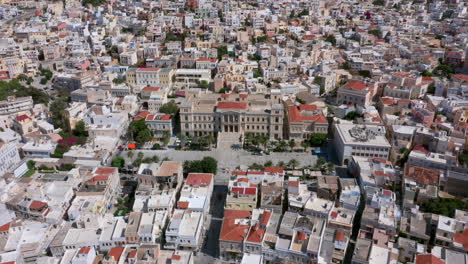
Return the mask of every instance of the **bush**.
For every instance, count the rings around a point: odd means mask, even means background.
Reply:
[[[310,146],[315,147],[319,147],[323,145],[327,140],[327,134],[323,134],[315,133],[317,134],[312,134],[309,140]]]
[[[167,114],[170,114],[175,115],[179,110],[179,109],[177,105],[174,100],[172,100],[167,103],[162,105],[159,110],[159,112]]]
[[[462,210],[468,210],[468,202],[464,201],[460,199],[444,198],[439,198],[435,199],[431,199],[422,203],[421,206],[422,211],[437,214],[446,216],[450,217],[454,217],[456,208],[457,209]]]
[[[111,163],[113,167],[122,168],[125,166],[125,159],[123,157],[119,156],[115,158],[114,158]]]
[[[211,157],[205,157],[201,160],[187,161],[184,164],[184,170],[189,173],[210,173],[215,174],[217,170],[217,160]]]
[[[41,84],[43,85],[47,84],[48,81],[47,78],[41,78],[40,83]]]

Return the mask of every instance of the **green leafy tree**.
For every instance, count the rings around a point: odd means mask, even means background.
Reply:
[[[336,40],[335,36],[331,35],[328,35],[325,40],[325,41],[329,42],[334,46],[336,46]]]
[[[343,117],[343,119],[353,121],[351,120],[356,120],[356,118],[361,117],[363,116],[361,115],[359,115],[356,111],[352,111],[350,112]]]
[[[263,75],[261,71],[255,71],[253,77],[255,78],[259,78],[263,77]]]
[[[123,157],[119,156],[117,157],[115,157],[112,161],[112,167],[123,168],[125,165],[125,159]]]
[[[171,114],[174,115],[179,111],[179,107],[177,105],[174,100],[172,100],[167,103],[164,104],[160,107],[159,112],[167,114]]]
[[[144,119],[139,119],[141,120],[135,120],[130,123],[128,130],[129,137],[133,138],[138,144],[143,144],[153,139],[153,134],[151,130],[149,130],[146,124]]]
[[[217,49],[218,56],[218,60],[222,60],[222,58],[224,55],[228,54],[228,51],[227,46],[219,46]]]
[[[140,144],[143,144],[153,139],[153,134],[150,129],[146,129],[139,132],[136,138],[136,142]]]
[[[86,130],[85,124],[83,120],[81,120],[76,123],[75,128],[73,131],[73,135],[74,135],[78,137],[82,137],[87,138],[88,136],[88,132]]]
[[[130,158],[130,160],[132,160],[134,156],[134,152],[133,151],[129,151],[127,154],[128,158]]]
[[[58,98],[60,99],[55,100],[50,106],[49,110],[51,114],[51,118],[55,128],[60,128],[65,131],[69,131],[69,126],[66,109],[68,106],[67,102],[62,98]]]
[[[371,75],[370,71],[366,70],[359,70],[358,73],[359,75],[364,77],[369,78],[371,77]]]
[[[273,162],[270,160],[269,160],[264,163],[264,167],[272,167],[273,166]]]
[[[82,0],[83,7],[84,6],[91,5],[95,7],[99,6],[107,2],[105,1],[107,0]]]
[[[468,208],[468,202],[460,199],[452,198],[438,198],[436,199],[431,199],[426,201],[421,204],[421,211],[442,215],[450,217],[454,217],[456,208],[457,209],[466,211]]]
[[[315,133],[316,134],[312,134],[309,140],[310,146],[316,147],[320,147],[321,146],[326,142],[328,134],[327,136],[327,134]]]
[[[164,145],[168,145],[168,144],[170,140],[171,135],[170,134],[168,131],[165,131],[163,134],[162,139],[161,137],[161,141]]]
[[[204,80],[203,79],[200,83],[201,88],[203,89],[207,89],[209,86],[209,85],[208,81]]]
[[[184,162],[184,170],[189,173],[192,172],[197,173],[211,173],[215,174],[217,170],[217,160],[211,157],[205,157],[201,160],[187,161]]]

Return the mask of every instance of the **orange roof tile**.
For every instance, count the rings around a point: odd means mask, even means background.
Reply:
[[[186,180],[186,185],[193,185],[197,186],[204,185],[208,186],[211,182],[213,178],[213,174],[209,173],[189,173]]]
[[[110,249],[108,255],[112,257],[113,257],[113,259],[117,262],[118,262],[124,250],[124,248],[122,247],[115,247]]]
[[[91,247],[83,247],[79,250],[79,254],[88,254],[91,249]]]
[[[366,89],[366,84],[361,81],[350,81],[344,86],[343,87],[347,89],[351,89],[361,91]]]
[[[247,107],[247,103],[243,102],[218,102],[217,106],[219,110],[220,109],[246,109]]]
[[[457,243],[461,244],[463,246],[464,250],[468,250],[468,228],[465,228],[463,232],[459,233],[456,233],[454,236],[454,241]]]
[[[280,167],[265,167],[265,172],[270,173],[284,173],[284,168]]]
[[[430,254],[425,254],[423,255],[417,255],[416,258],[415,264],[445,264],[445,262],[441,260],[437,257]]]

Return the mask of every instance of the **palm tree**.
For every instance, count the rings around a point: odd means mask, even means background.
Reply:
[[[251,144],[251,143],[253,139],[253,134],[249,132],[248,132],[244,134],[244,147]]]
[[[278,149],[281,151],[286,151],[287,143],[286,141],[282,140],[279,142]]]
[[[142,152],[138,152],[137,156],[137,160],[138,159],[140,160],[144,158],[144,153]]]
[[[293,169],[294,169],[298,166],[300,165],[299,161],[298,161],[295,159],[291,159],[288,163],[288,167],[292,168]]]
[[[263,145],[265,151],[266,149],[269,141],[269,137],[265,135],[260,135],[259,137],[258,135],[257,142],[261,145]]]
[[[280,161],[277,163],[277,167],[281,167],[284,168],[286,164],[285,163],[284,161]]]
[[[206,135],[206,142],[209,148],[211,148],[211,145],[215,143],[215,140],[213,136],[212,135],[208,135],[207,137]]]
[[[304,149],[305,152],[307,152],[307,150],[310,145],[307,141],[303,141],[302,140],[301,145]]]
[[[289,145],[291,152],[296,145],[296,143],[294,139],[291,139],[288,144],[289,144]]]
[[[127,154],[128,158],[130,158],[130,160],[133,160],[134,155],[133,151],[129,151]]]

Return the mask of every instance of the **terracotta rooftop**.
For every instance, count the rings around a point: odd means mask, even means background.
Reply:
[[[118,262],[124,250],[124,248],[122,247],[115,247],[110,249],[108,255],[112,257],[113,257],[113,259],[117,262]]]
[[[417,255],[416,257],[415,264],[444,264],[446,263],[437,257],[430,254],[425,254],[423,255]]]
[[[468,250],[468,228],[465,228],[463,232],[459,233],[456,233],[454,236],[454,241],[457,243],[462,245],[464,250]]]
[[[265,172],[270,173],[284,173],[284,168],[280,167],[265,167]]]
[[[422,167],[410,164],[406,164],[404,173],[405,177],[410,178],[416,181],[417,183],[427,185],[438,185],[439,183],[440,171],[436,169],[426,167]]]
[[[251,211],[245,210],[225,210],[223,222],[221,231],[220,236],[220,240],[233,241],[241,242],[245,240],[244,239],[249,228],[249,225],[240,223],[237,219],[249,219],[251,215]]]
[[[30,205],[29,207],[30,209],[39,210],[48,205],[46,204],[48,203],[40,202],[42,201],[33,200]]]
[[[247,103],[243,102],[218,102],[217,106],[219,110],[220,109],[247,109]]]
[[[361,91],[366,89],[366,84],[361,81],[350,81],[344,86],[343,87],[347,89],[351,89]]]
[[[197,186],[203,185],[208,186],[211,182],[213,178],[213,174],[207,173],[189,173],[186,180],[186,185],[190,185],[190,186],[194,185]]]
[[[79,254],[88,254],[91,249],[91,247],[83,247],[79,250]]]

